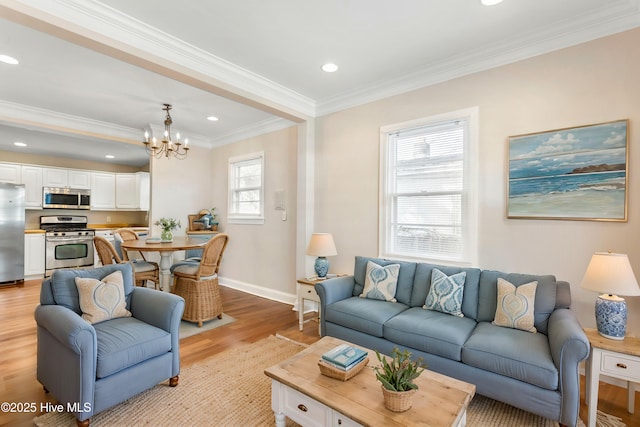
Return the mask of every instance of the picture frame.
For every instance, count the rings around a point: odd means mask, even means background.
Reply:
[[[627,222],[628,176],[628,119],[514,136],[508,138],[507,219],[544,219],[610,221]]]

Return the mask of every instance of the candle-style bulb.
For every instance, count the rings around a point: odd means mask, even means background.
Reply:
[[[188,138],[186,138],[185,141],[185,148],[187,146],[188,142]]]
[[[155,149],[156,145],[156,139],[154,136],[152,139],[152,147],[154,147]]]
[[[177,140],[179,143],[180,139],[180,135],[179,131],[176,135]]]
[[[149,135],[148,131],[145,131],[144,135],[146,143],[147,142],[149,142]]]

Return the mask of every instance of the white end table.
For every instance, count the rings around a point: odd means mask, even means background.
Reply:
[[[312,319],[304,320],[304,301],[309,300],[318,303],[318,319],[320,315],[320,299],[315,290],[315,284],[327,279],[309,278],[302,278],[297,280],[297,288],[298,310],[299,330],[303,331],[304,324]],[[320,331],[320,324],[319,329]]]
[[[596,420],[598,396],[599,380],[600,374],[627,381],[628,393],[628,412],[634,414],[635,392],[635,383],[640,383],[640,338],[627,337],[623,340],[614,340],[603,337],[594,329],[584,329],[592,348],[586,364],[586,401],[588,408],[588,420],[587,427],[596,427]]]

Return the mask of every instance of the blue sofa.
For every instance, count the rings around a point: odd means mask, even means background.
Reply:
[[[88,426],[91,417],[168,379],[171,386],[177,386],[180,369],[179,346],[179,328],[184,308],[184,299],[178,296],[151,289],[134,286],[134,273],[131,263],[109,265],[95,269],[57,270],[50,277],[42,282],[40,302],[35,311],[37,327],[37,379],[68,411],[73,413],[79,426]],[[75,281],[76,277],[102,280],[106,276],[118,271],[122,273],[126,306],[132,316],[114,318],[91,324],[82,318],[79,294]]]
[[[356,257],[353,275],[334,278],[318,283],[315,287],[321,302],[321,334],[336,337],[387,354],[396,346],[411,351],[414,357],[422,356],[429,369],[476,385],[478,393],[550,419],[557,420],[561,425],[576,426],[580,402],[579,363],[589,356],[589,342],[573,312],[569,310],[571,299],[569,284],[549,275],[512,274],[495,271],[361,257]],[[517,286],[537,280],[534,309],[536,333],[493,325],[497,302],[497,281],[499,277]],[[465,271],[461,317],[423,308],[431,285],[432,272],[435,267],[448,276]],[[380,265],[400,264],[394,302],[359,297],[363,290],[368,260]]]

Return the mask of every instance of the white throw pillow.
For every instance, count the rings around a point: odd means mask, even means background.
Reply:
[[[131,313],[126,308],[126,304],[122,272],[116,271],[100,280],[91,278],[84,278],[76,277],[75,280],[79,295],[79,301],[83,319],[92,324],[119,317],[130,317]]]
[[[538,282],[534,281],[517,287],[502,278],[498,278],[497,283],[497,307],[493,324],[499,326],[523,330],[534,333],[537,331],[534,325],[535,321],[534,314],[534,307],[536,291]]]

